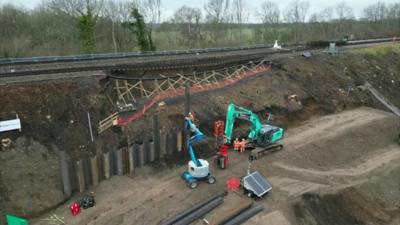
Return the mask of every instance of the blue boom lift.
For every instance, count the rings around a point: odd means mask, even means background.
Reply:
[[[196,156],[192,145],[196,142],[204,139],[204,135],[196,126],[190,118],[185,117],[185,129],[189,130],[194,133],[187,142],[187,148],[189,152],[191,159],[188,163],[188,170],[182,174],[182,178],[187,182],[188,186],[192,189],[196,188],[198,185],[197,180],[207,180],[208,183],[212,184],[216,182],[216,177],[212,176],[209,170],[209,162],[203,159],[198,159]]]

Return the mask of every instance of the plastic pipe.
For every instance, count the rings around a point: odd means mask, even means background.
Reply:
[[[172,217],[161,222],[160,225],[172,225],[186,216],[197,210],[203,206],[220,197],[222,197],[226,195],[226,192],[222,192],[213,196],[208,199],[193,206],[177,214]]]
[[[189,214],[180,220],[173,224],[176,225],[186,225],[190,224],[194,221],[202,217],[209,212],[224,202],[222,197],[217,197],[217,198],[206,204],[201,207],[195,211]]]
[[[241,224],[246,221],[250,218],[258,213],[263,210],[263,206],[259,204],[253,204],[253,206],[239,214],[227,222],[222,225],[237,225]]]

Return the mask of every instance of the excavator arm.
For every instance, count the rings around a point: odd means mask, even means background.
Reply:
[[[247,138],[251,139],[253,141],[257,140],[258,137],[261,129],[262,128],[262,124],[257,115],[251,111],[245,108],[237,106],[232,103],[231,102],[228,106],[227,110],[225,128],[225,134],[227,141],[227,143],[231,143],[232,139],[234,123],[237,118],[245,120],[250,122],[251,124],[251,128]]]

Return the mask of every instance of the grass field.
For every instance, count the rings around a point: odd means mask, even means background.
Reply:
[[[393,52],[400,53],[400,45],[399,43],[393,44],[394,43],[389,43],[387,44],[379,45],[374,47],[359,49],[355,50],[354,52],[363,54],[367,55],[371,55],[376,56],[385,55],[389,53],[389,52]]]

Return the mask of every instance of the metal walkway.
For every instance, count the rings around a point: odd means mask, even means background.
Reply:
[[[383,104],[395,114],[400,117],[400,112],[399,108],[398,108],[394,105],[384,96],[377,90],[368,82],[367,82],[362,86],[365,88],[369,90],[377,100],[378,100]]]

